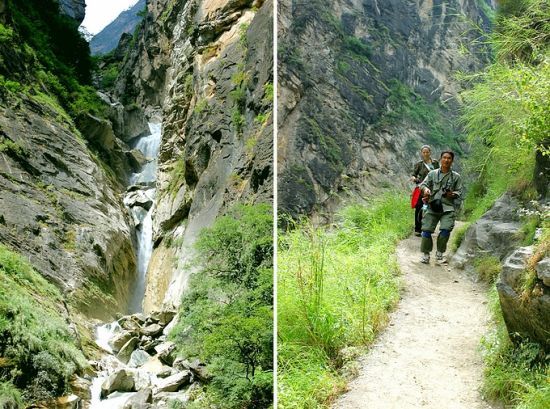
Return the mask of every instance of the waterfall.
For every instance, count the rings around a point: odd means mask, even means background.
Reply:
[[[137,240],[137,258],[138,266],[136,287],[133,292],[129,307],[131,313],[142,312],[142,303],[145,291],[146,275],[149,262],[152,252],[152,225],[152,213],[154,209],[154,202],[156,190],[153,186],[156,179],[156,174],[161,137],[161,124],[149,123],[150,135],[140,137],[136,144],[135,148],[141,151],[145,157],[147,161],[142,167],[141,171],[132,175],[130,179],[130,185],[129,192],[124,200],[125,204],[128,206],[136,224]]]
[[[131,175],[127,192],[124,201],[133,219],[136,229],[137,249],[137,278],[130,301],[129,307],[130,313],[141,312],[146,282],[146,275],[153,248],[153,230],[152,215],[154,208],[156,172],[161,139],[161,123],[149,123],[150,134],[139,138],[134,147],[140,151],[145,157],[145,162],[138,173]],[[126,366],[112,355],[108,355],[101,360],[102,371],[93,379],[91,391],[91,404],[90,409],[121,409],[125,403],[134,393],[112,393],[106,400],[100,398],[102,384],[115,369]],[[116,322],[100,325],[96,329],[96,344],[110,354],[114,353],[109,342],[117,332],[121,331],[120,323]]]

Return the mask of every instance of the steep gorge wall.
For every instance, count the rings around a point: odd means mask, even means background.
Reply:
[[[193,245],[201,229],[212,224],[215,218],[237,203],[271,202],[272,198],[273,174],[272,100],[273,86],[272,13],[273,3],[269,1],[235,0],[223,1],[217,0],[191,1],[154,0],[147,3],[148,13],[139,29],[135,46],[130,52],[115,87],[115,94],[125,105],[135,101],[149,117],[162,117],[163,133],[159,162],[156,209],[153,217],[155,246],[149,268],[144,307],[149,310],[165,305],[178,305],[192,271]]]
[[[117,139],[107,121],[85,115],[75,122],[59,104],[55,94],[43,78],[51,79],[54,75],[44,73],[45,68],[37,63],[36,52],[28,46],[23,46],[16,30],[8,31],[7,37],[0,40],[0,72],[3,84],[0,93],[0,241],[30,260],[35,269],[63,290],[71,307],[92,317],[108,319],[118,312],[125,312],[135,278],[136,262],[133,241],[133,226],[122,202],[120,181],[132,170],[129,148]],[[0,22],[11,28],[12,3],[1,3]],[[57,3],[47,3],[55,8]],[[113,169],[121,174],[115,176]]]
[[[293,215],[330,212],[346,198],[367,198],[382,188],[404,186],[420,146],[425,143],[435,146],[437,151],[444,147],[461,148],[459,131],[451,122],[457,114],[459,85],[452,75],[458,71],[471,72],[480,69],[487,61],[487,52],[478,40],[489,27],[487,13],[490,9],[489,2],[473,0],[421,0],[311,1],[281,0],[279,4],[279,79],[278,182],[280,211]]]

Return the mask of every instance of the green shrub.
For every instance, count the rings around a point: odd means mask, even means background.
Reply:
[[[24,407],[22,398],[20,393],[11,382],[0,381],[0,408],[20,409]],[[0,368],[2,368],[3,364],[0,364]],[[0,358],[0,362],[2,362],[2,358]]]
[[[270,82],[266,82],[264,86],[264,94],[263,101],[268,103],[273,102],[274,92],[273,83]]]
[[[452,252],[456,252],[458,248],[459,248],[463,241],[467,231],[470,226],[470,223],[466,223],[453,230],[453,234],[451,236],[451,242],[449,246],[449,248]]]
[[[214,377],[206,388],[208,399],[215,407],[234,408],[268,407],[272,400],[273,326],[272,299],[273,283],[272,272],[273,250],[273,223],[271,206],[265,205],[237,206],[226,215],[218,218],[212,227],[202,231],[197,241],[198,261],[203,269],[191,278],[190,291],[184,296],[180,309],[181,320],[169,336],[176,342],[180,355],[187,357],[199,357],[208,364],[207,368]],[[197,403],[195,407],[204,407]]]
[[[21,391],[26,402],[41,401],[60,396],[67,391],[69,378],[86,365],[83,355],[76,347],[74,338],[69,332],[64,318],[59,307],[62,303],[61,295],[57,289],[34,271],[27,261],[0,244],[0,355],[2,362],[0,366],[0,376],[9,383],[2,384],[2,388],[7,389],[12,399],[17,399],[14,387]]]

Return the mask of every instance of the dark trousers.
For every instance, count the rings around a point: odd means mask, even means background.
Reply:
[[[416,205],[415,210],[415,232],[416,232],[420,233],[422,229],[421,230],[422,222],[422,212],[423,214],[422,208],[423,204],[422,197],[420,197]]]

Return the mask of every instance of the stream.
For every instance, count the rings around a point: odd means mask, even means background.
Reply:
[[[133,174],[130,178],[128,187],[124,202],[129,211],[136,227],[137,279],[130,301],[129,310],[131,314],[142,312],[142,303],[145,291],[146,275],[153,248],[152,235],[152,215],[154,208],[156,174],[159,150],[161,141],[161,123],[149,123],[150,134],[140,137],[134,147],[142,153],[146,161],[143,165],[140,172]],[[101,386],[108,377],[118,369],[126,368],[126,364],[117,358],[109,342],[124,330],[118,321],[97,326],[95,343],[107,353],[101,360],[98,365],[101,369],[96,378],[92,380],[90,409],[115,409],[122,408],[128,399],[137,392],[114,392],[105,399],[101,399]]]

